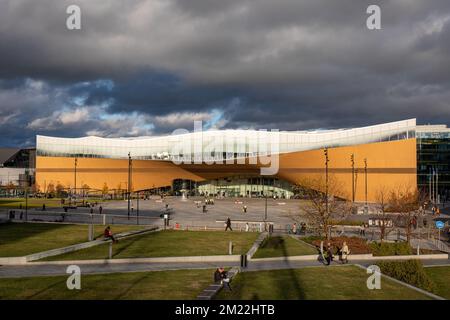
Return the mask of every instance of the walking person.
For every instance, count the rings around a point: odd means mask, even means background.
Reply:
[[[231,221],[229,217],[228,217],[226,221],[226,225],[225,230],[226,232],[229,228],[231,232],[232,230],[233,232],[231,225]]]
[[[297,225],[298,224],[294,223],[292,228],[292,232],[294,235],[297,234]]]
[[[343,265],[344,263],[348,263],[348,256],[350,253],[350,251],[346,242],[344,240],[343,245],[341,249],[342,261]]]
[[[332,247],[330,243],[328,243],[327,248],[325,253],[325,257],[327,264],[326,264],[327,266],[330,265],[332,260],[333,260],[333,256]]]
[[[247,207],[245,204],[243,207],[243,213],[247,213]]]
[[[101,205],[99,208],[99,214],[102,214],[103,209]]]

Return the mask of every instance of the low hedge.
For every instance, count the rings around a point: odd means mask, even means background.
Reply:
[[[425,272],[421,261],[417,260],[408,260],[404,261],[382,261],[375,264],[380,268],[381,273],[392,277],[396,279],[417,287],[418,287],[430,292],[435,292],[435,285]]]
[[[320,244],[323,239],[324,243],[324,247],[326,247],[328,242],[335,248],[339,247],[340,249],[342,246],[344,241],[346,242],[349,248],[351,254],[366,254],[371,253],[371,249],[366,240],[358,237],[335,237],[328,241],[328,240],[316,237],[301,238],[303,240],[316,246],[316,247],[320,247]]]
[[[276,249],[283,246],[284,244],[284,239],[280,236],[269,236],[264,239],[260,247],[263,248],[272,248]]]
[[[379,243],[374,242],[369,245],[374,256],[388,256],[405,255],[409,255],[413,254],[410,246],[407,242],[403,242],[389,243],[385,242]]]

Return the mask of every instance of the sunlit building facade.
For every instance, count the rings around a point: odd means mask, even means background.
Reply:
[[[219,130],[180,132],[167,136],[111,139],[97,137],[65,138],[37,136],[36,181],[42,192],[50,184],[60,184],[69,190],[85,186],[100,190],[106,186],[110,189],[128,189],[128,182],[132,180],[130,188],[134,191],[149,190],[164,188],[175,191],[183,189],[197,194],[245,197],[275,196],[289,198],[294,195],[293,187],[305,178],[323,175],[325,171],[324,148],[328,150],[328,172],[343,184],[341,197],[353,198],[357,201],[375,201],[377,189],[404,185],[417,186],[417,149],[416,132],[418,127],[415,119],[400,121],[359,128],[332,130],[296,131]]]

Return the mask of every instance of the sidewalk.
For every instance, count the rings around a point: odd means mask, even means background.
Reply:
[[[214,269],[219,266],[228,267],[235,267],[241,264],[238,262],[217,261],[218,262],[166,263],[144,263],[122,264],[93,264],[79,265],[83,274],[96,274],[126,272],[153,271],[188,269]],[[38,265],[29,264],[21,266],[0,266],[0,278],[25,277],[59,275],[66,275],[66,271],[68,264],[56,265],[48,264],[40,264]],[[294,269],[308,267],[328,267],[317,261],[272,261],[270,262],[253,260],[248,263],[248,267],[240,270],[244,272],[264,270]],[[422,263],[426,266],[441,265],[450,266],[450,259],[434,259],[432,260],[423,260]],[[374,261],[360,260],[353,260],[348,264],[359,264],[365,266],[373,265]],[[342,264],[333,261],[332,266],[341,266]]]

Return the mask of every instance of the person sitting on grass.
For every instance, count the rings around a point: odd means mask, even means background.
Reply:
[[[109,239],[113,241],[113,243],[117,243],[119,241],[115,239],[111,230],[110,226],[106,227],[108,228],[105,228],[104,232],[104,236],[105,240]]]

